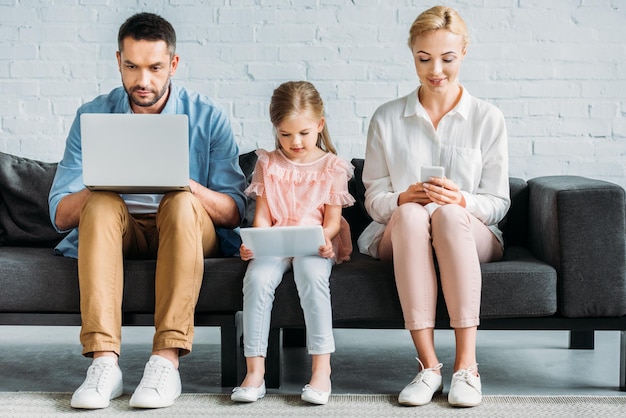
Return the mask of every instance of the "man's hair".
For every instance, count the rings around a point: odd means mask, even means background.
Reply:
[[[152,13],[139,13],[132,16],[125,21],[119,29],[118,38],[118,48],[120,52],[122,51],[123,41],[125,38],[130,37],[135,40],[140,40],[157,41],[161,40],[166,43],[170,54],[173,58],[176,48],[176,34],[172,25],[166,20],[160,16]]]

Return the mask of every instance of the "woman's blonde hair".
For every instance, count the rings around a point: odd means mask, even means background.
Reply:
[[[320,119],[324,118],[324,105],[321,96],[314,86],[310,82],[304,81],[290,81],[282,84],[274,90],[270,104],[269,113],[272,124],[276,128],[284,121],[294,117],[303,112],[309,112],[314,117]],[[318,135],[317,146],[324,151],[336,154],[336,150],[331,141],[326,122],[323,129]],[[280,149],[280,143],[276,135],[276,147]]]
[[[440,29],[444,29],[463,37],[463,48],[465,49],[469,43],[469,36],[466,25],[456,10],[445,6],[435,6],[423,12],[416,18],[411,27],[409,33],[408,44],[409,48],[412,48],[416,38],[427,32],[434,31]]]

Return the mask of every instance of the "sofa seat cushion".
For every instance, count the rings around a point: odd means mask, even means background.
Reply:
[[[52,248],[20,247],[0,247],[0,312],[61,313],[79,313],[79,290],[76,259],[54,256]],[[196,312],[201,313],[236,312],[242,310],[242,280],[247,264],[235,257],[227,258],[205,259],[205,268],[204,277]],[[154,310],[154,277],[156,262],[152,260],[126,260],[125,265],[125,282],[123,308],[125,312],[133,313],[152,314]]]
[[[526,250],[521,247],[510,247],[506,252],[503,261],[481,265],[483,280],[481,312],[481,318],[495,318],[549,316],[556,312],[556,271],[548,265],[536,259]],[[355,252],[351,261],[333,267],[330,281],[334,326],[358,326],[358,322],[364,321],[387,326],[403,326],[403,318],[395,283],[392,264],[380,261]],[[304,325],[304,320],[293,278],[293,272],[288,272],[277,290],[272,317],[272,326],[276,328],[300,327]],[[437,312],[437,319],[449,317],[440,291]]]
[[[63,313],[79,313],[79,292],[76,260],[55,256],[52,248],[22,247],[0,247],[0,302],[0,312]]]
[[[499,262],[481,264],[483,279],[481,310],[481,318],[531,317],[536,316],[549,316],[557,312],[557,274],[554,268],[532,256],[526,248],[517,246],[510,246],[506,248],[503,260]]]

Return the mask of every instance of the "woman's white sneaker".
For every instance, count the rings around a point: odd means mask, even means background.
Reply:
[[[481,382],[480,377],[474,374],[477,369],[478,364],[477,364],[466,369],[461,369],[454,373],[452,379],[448,399],[449,404],[456,407],[473,407],[479,405],[482,400]]]
[[[444,365],[440,363],[434,367],[425,369],[423,363],[418,359],[420,366],[420,370],[416,377],[400,392],[398,399],[399,403],[406,406],[419,406],[424,405],[430,402],[434,395],[442,393],[443,389],[442,377],[438,372]]]

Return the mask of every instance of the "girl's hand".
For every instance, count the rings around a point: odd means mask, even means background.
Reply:
[[[243,244],[241,244],[240,249],[240,256],[243,261],[247,261],[254,258],[254,253]]]
[[[455,204],[465,207],[466,203],[463,195],[460,190],[459,186],[451,180],[445,177],[441,178],[434,178],[428,183],[422,183],[426,195],[431,201],[440,205]]]
[[[318,254],[320,257],[327,258],[333,258],[335,255],[332,245],[331,241],[327,238],[326,239],[326,244],[319,247],[319,251]]]

